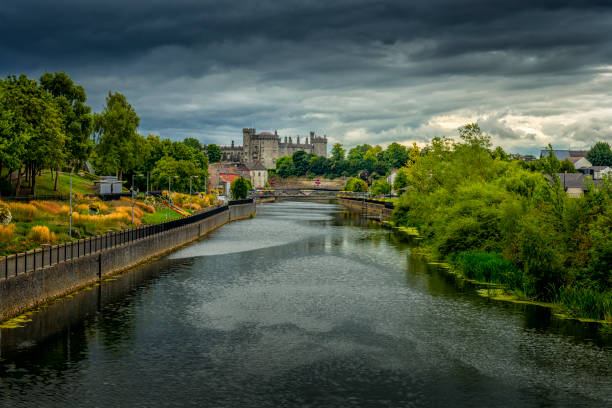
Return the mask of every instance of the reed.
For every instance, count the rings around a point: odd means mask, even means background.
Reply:
[[[603,292],[589,288],[567,286],[569,287],[561,287],[555,297],[555,302],[559,303],[579,316],[599,320],[612,321],[612,292],[608,291]]]

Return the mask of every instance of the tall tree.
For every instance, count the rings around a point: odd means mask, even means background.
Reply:
[[[198,139],[191,137],[183,139],[183,143],[186,145],[200,151],[202,150],[202,146]]]
[[[587,155],[587,159],[595,166],[612,166],[612,150],[607,142],[597,142],[589,151]]]
[[[121,180],[125,171],[129,171],[137,166],[139,159],[143,159],[141,149],[139,152],[139,144],[144,143],[144,138],[136,133],[139,125],[139,118],[134,109],[128,102],[125,96],[117,92],[113,93],[109,92],[106,98],[106,105],[102,113],[94,115],[94,131],[96,135],[97,143],[96,150],[99,168],[104,172],[114,171]]]
[[[62,121],[61,114],[51,96],[43,88],[39,87],[36,80],[28,78],[24,75],[20,75],[19,78],[10,75],[4,83],[4,103],[12,110],[9,130],[22,141],[24,154],[18,162],[18,175],[16,189],[18,193],[21,182],[21,167],[25,166],[26,179],[30,182],[31,192],[35,193],[36,176],[41,169],[53,167],[63,164],[64,158],[65,136],[62,130]]]
[[[389,164],[391,168],[398,168],[406,164],[408,157],[408,152],[405,146],[399,144],[395,142],[389,145],[384,154],[385,159]]]
[[[47,72],[41,76],[40,81],[41,87],[51,94],[62,115],[62,127],[63,131],[66,136],[66,151],[67,159],[73,170],[88,160],[93,149],[93,142],[90,137],[93,121],[93,117],[91,114],[91,108],[85,104],[87,98],[83,87],[79,85],[75,85],[72,79],[64,72],[57,72],[54,74]],[[57,172],[54,186],[57,191]],[[60,169],[59,166],[55,166],[56,172]]]
[[[216,163],[220,161],[221,159],[221,152],[219,146],[215,144],[208,144],[206,147],[206,152],[208,157],[209,163]]]

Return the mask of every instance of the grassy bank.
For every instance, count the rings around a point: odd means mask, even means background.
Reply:
[[[6,225],[0,225],[0,255],[9,255],[37,248],[44,244],[56,244],[70,241],[69,226],[69,202],[36,200],[28,203],[14,202],[0,202],[0,213],[10,214],[10,222]],[[133,224],[131,199],[123,197],[119,200],[105,201],[76,194],[73,198],[72,225],[72,240],[84,238],[145,224],[154,224],[183,217],[151,197],[146,200],[142,198],[134,200]],[[214,195],[204,197],[192,196],[192,211],[198,210],[215,204]],[[184,194],[172,193],[173,202],[180,206],[188,207],[189,196]]]
[[[417,229],[420,238],[419,245],[433,260],[450,263],[454,271],[468,279],[502,285],[505,297],[552,304],[558,312],[569,316],[612,322],[612,209],[612,183],[606,178],[598,186],[588,186],[581,198],[568,197],[558,177],[559,162],[552,154],[539,160],[543,171],[533,171],[522,162],[508,160],[490,151],[490,139],[473,124],[459,129],[461,142],[440,138],[434,139],[426,152],[414,158],[405,169],[408,187],[396,203],[392,220],[396,226]]]

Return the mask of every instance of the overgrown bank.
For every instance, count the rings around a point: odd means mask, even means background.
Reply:
[[[543,172],[527,170],[520,162],[509,162],[491,153],[489,137],[481,133],[477,125],[469,125],[460,129],[461,142],[437,137],[405,170],[409,187],[397,202],[392,220],[397,226],[418,228],[422,248],[433,259],[446,261],[467,278],[502,284],[507,292],[519,298],[555,303],[565,314],[612,322],[612,186],[607,179],[598,189],[590,188],[582,198],[568,198],[557,177],[550,177],[558,165],[554,156],[542,159]]]

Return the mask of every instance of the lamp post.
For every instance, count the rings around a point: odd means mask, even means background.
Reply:
[[[131,220],[132,226],[134,223],[134,195],[135,191],[134,186],[134,178],[135,174],[132,174],[131,196]],[[137,174],[137,176],[141,176],[144,174]]]
[[[191,200],[192,190],[192,179],[193,177],[197,178],[200,176],[190,176],[190,182],[189,199],[189,208],[191,212],[192,206]]]
[[[70,240],[72,237],[72,170],[70,171],[69,180],[69,230],[69,234]]]

